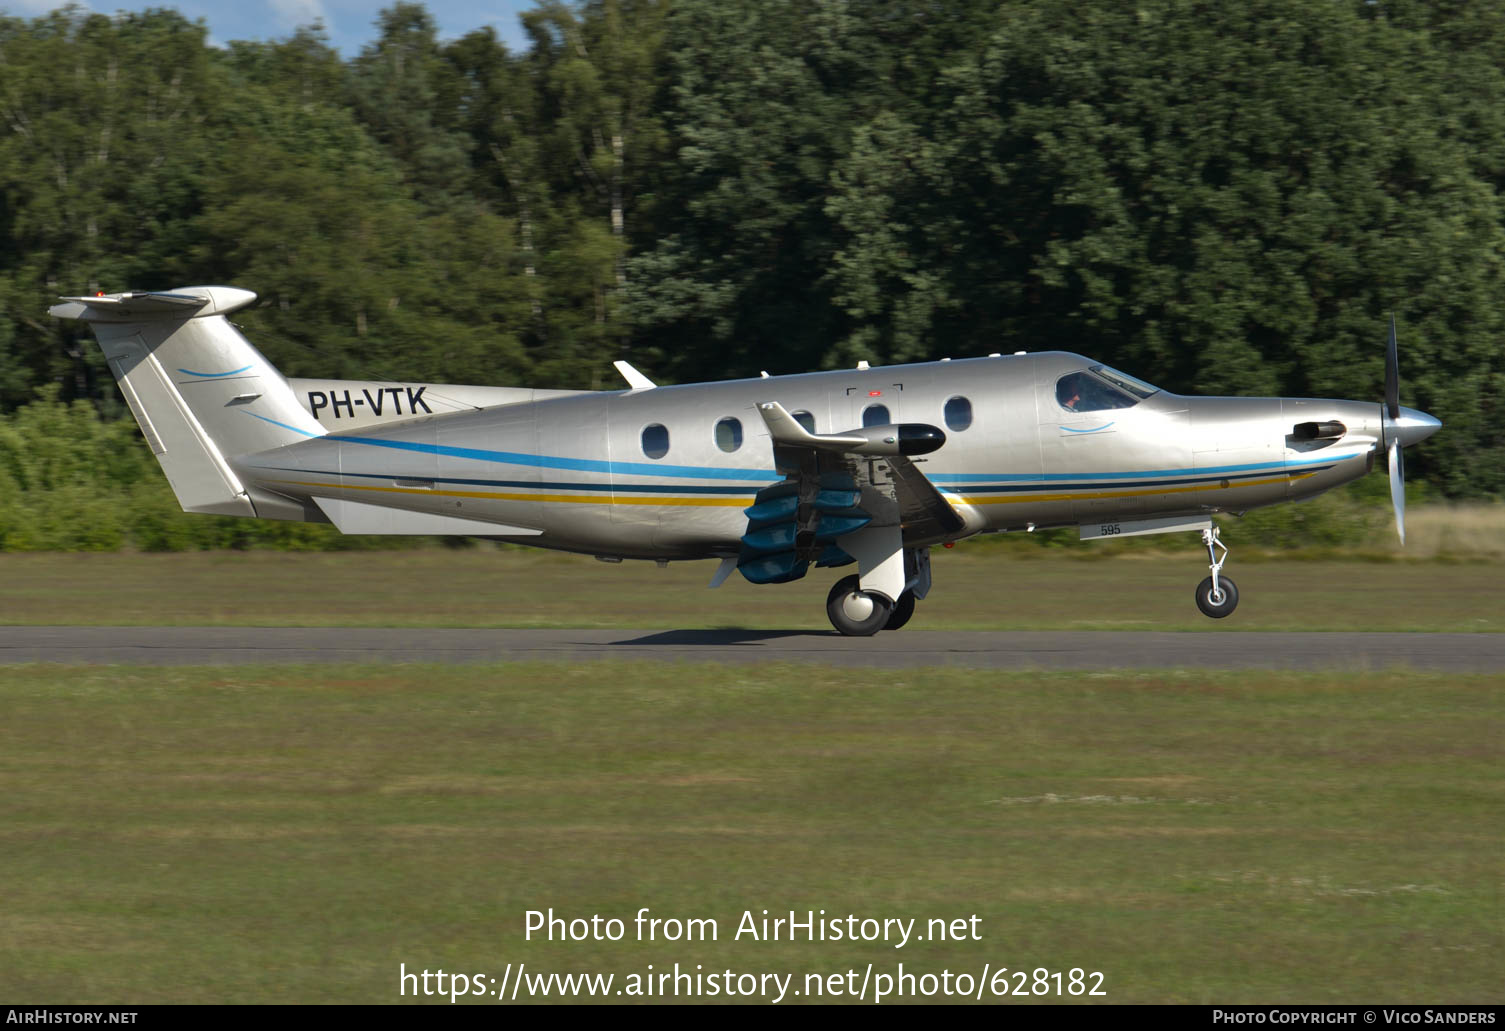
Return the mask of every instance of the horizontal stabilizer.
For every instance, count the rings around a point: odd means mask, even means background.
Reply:
[[[98,322],[147,321],[157,319],[178,319],[228,314],[254,302],[256,295],[253,291],[222,287],[197,287],[173,291],[140,291],[103,295],[62,297],[63,303],[49,308],[49,313],[55,317]]]
[[[541,534],[539,530],[452,516],[414,512],[341,499],[318,497],[313,499],[342,534],[429,535],[467,536],[531,536]]]

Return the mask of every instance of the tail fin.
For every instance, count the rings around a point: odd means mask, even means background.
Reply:
[[[248,516],[276,514],[256,508],[274,509],[286,504],[286,498],[254,498],[234,469],[234,457],[325,434],[325,429],[301,407],[286,380],[224,316],[254,301],[254,292],[226,287],[194,287],[162,293],[135,293],[65,298],[49,312],[56,317],[89,321],[126,401],[185,511]]]

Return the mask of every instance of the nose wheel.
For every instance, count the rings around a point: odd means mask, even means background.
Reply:
[[[1211,575],[1203,580],[1196,589],[1195,596],[1198,609],[1209,618],[1223,618],[1231,614],[1238,604],[1239,596],[1236,584],[1229,578],[1220,575],[1222,566],[1228,555],[1228,548],[1219,540],[1220,528],[1214,526],[1201,531],[1203,541],[1208,551]],[[1215,549],[1221,549],[1221,557]]]
[[[1211,618],[1223,618],[1232,613],[1237,605],[1239,596],[1237,587],[1232,580],[1226,577],[1220,577],[1215,587],[1213,577],[1207,577],[1196,588],[1196,604],[1202,613]]]

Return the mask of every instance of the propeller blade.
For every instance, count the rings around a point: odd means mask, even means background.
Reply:
[[[1398,419],[1400,414],[1399,396],[1398,351],[1395,318],[1392,312],[1386,355],[1385,378],[1385,401],[1390,420]]]
[[[1400,540],[1403,546],[1405,541],[1404,516],[1405,503],[1402,445],[1398,439],[1391,439],[1388,448],[1388,471],[1390,480],[1391,496],[1396,519],[1396,525]]]

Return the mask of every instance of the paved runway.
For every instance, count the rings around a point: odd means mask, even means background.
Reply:
[[[804,662],[879,668],[927,666],[1054,670],[1207,668],[1212,669],[1405,669],[1464,672],[1505,672],[1505,634],[1208,632],[1006,632],[905,630],[863,639],[841,637],[832,632],[745,630],[663,631],[601,630],[179,627],[0,627],[0,665],[32,662],[155,665],[225,665],[342,662],[427,662],[460,663],[537,660],[591,661],[610,657],[686,662]]]

